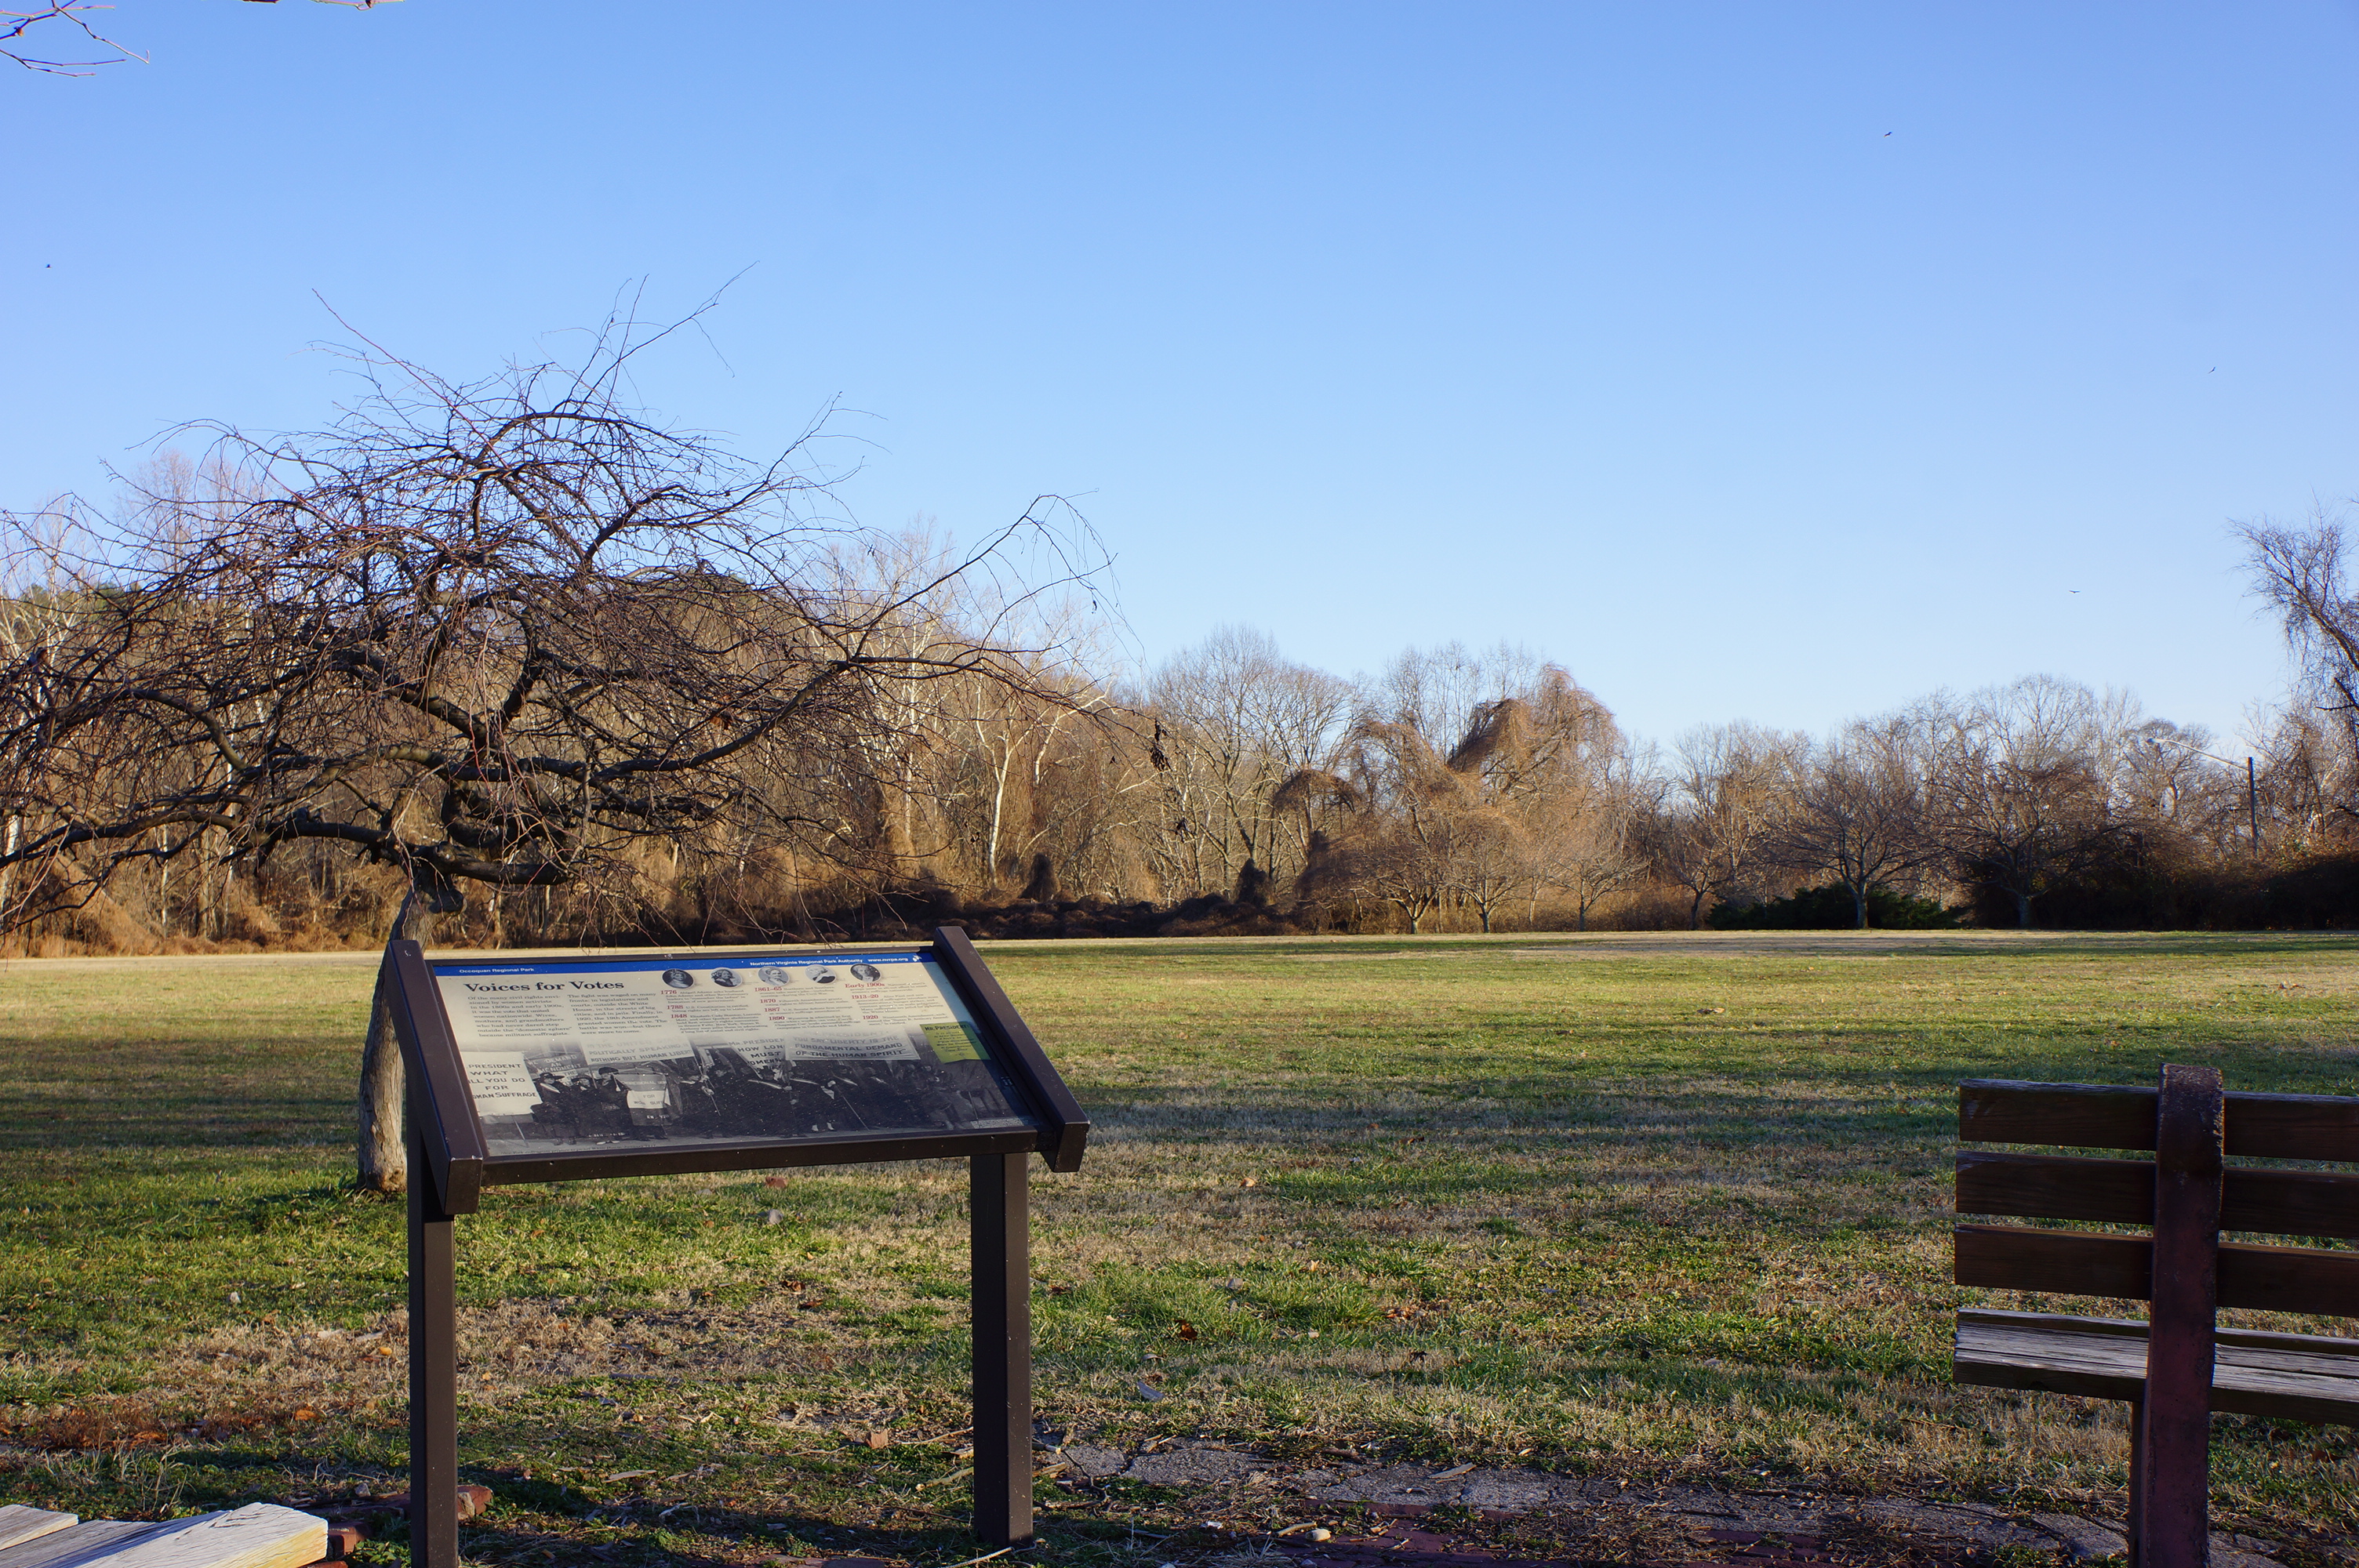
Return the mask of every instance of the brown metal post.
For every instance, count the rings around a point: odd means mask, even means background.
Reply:
[[[2127,1545],[2130,1568],[2138,1568],[2141,1561],[2139,1534],[2142,1519],[2145,1400],[2138,1399],[2130,1401],[2129,1422],[2131,1446],[2128,1478],[2128,1504],[2125,1535]]]
[[[1020,1152],[971,1157],[971,1229],[975,1533],[992,1547],[1014,1546],[1032,1540],[1032,1437],[1030,1292],[1028,1260],[1028,1155]]]
[[[409,1130],[408,1234],[409,1439],[409,1560],[415,1568],[458,1568],[456,1428],[457,1424],[457,1375],[453,1220],[441,1207],[429,1175],[424,1140],[413,1110]]]
[[[2152,1292],[2135,1521],[2138,1568],[2203,1568],[2208,1562],[2208,1435],[2214,1356],[2214,1319],[2224,1133],[2224,1093],[2217,1069],[2169,1065],[2163,1069],[2158,1111]]]

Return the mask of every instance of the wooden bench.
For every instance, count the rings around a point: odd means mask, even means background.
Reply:
[[[1962,1286],[2149,1301],[2148,1322],[1970,1309],[1958,1313],[1952,1370],[1957,1382],[2126,1400],[2133,1406],[2128,1538],[2136,1568],[2198,1568],[2208,1561],[2208,1412],[2214,1411],[2359,1426],[2359,1340],[2218,1328],[2214,1311],[2225,1307],[2337,1316],[2359,1316],[2359,1250],[2221,1241],[2220,1231],[2359,1240],[2359,1175],[2226,1164],[2223,1156],[2359,1162],[2359,1098],[2224,1093],[2216,1069],[2166,1065],[2158,1088],[1979,1080],[1960,1086],[1961,1142],[2150,1151],[2146,1160],[1961,1150],[1956,1166],[1957,1213],[2147,1226],[2145,1236],[2013,1226],[1959,1224],[1954,1241],[1955,1281]]]

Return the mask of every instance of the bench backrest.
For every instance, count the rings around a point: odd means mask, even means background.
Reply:
[[[2192,1204],[2163,1205],[2169,1248],[2198,1240],[2208,1250],[2221,1230],[2359,1240],[2359,1174],[2221,1165],[2219,1155],[2359,1162],[2359,1098],[2219,1093],[2216,1076],[2201,1069],[2170,1068],[2189,1095],[2208,1078],[2213,1106],[2208,1157],[2218,1175],[2216,1219],[2208,1221],[2201,1164],[2206,1156],[2201,1106],[2190,1099],[2173,1125],[2198,1128],[2195,1149],[2162,1162],[1961,1150],[1957,1168],[1957,1213],[2157,1227],[2158,1200],[2187,1181],[2188,1159],[2195,1160]],[[1965,1143],[2054,1145],[2149,1152],[2156,1151],[2166,1088],[1975,1080],[1961,1084],[1959,1137]],[[2002,1226],[1960,1225],[1955,1246],[1956,1281],[1962,1285],[2152,1301],[2155,1238]],[[2333,1315],[2359,1315],[2359,1250],[2218,1242],[2214,1304]]]

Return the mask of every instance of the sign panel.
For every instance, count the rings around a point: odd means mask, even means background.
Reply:
[[[1008,1068],[932,952],[736,954],[516,963],[434,962],[432,971],[490,1156],[600,1154],[714,1143],[823,1141],[862,1136],[1008,1131],[1038,1126]]]

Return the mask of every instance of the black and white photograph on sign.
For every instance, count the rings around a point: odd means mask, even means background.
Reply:
[[[571,1153],[651,1143],[824,1140],[858,1136],[1014,1130],[1035,1122],[949,979],[929,955],[888,954],[850,961],[772,957],[707,964],[676,958],[506,965],[437,964],[436,979],[491,1154]]]

